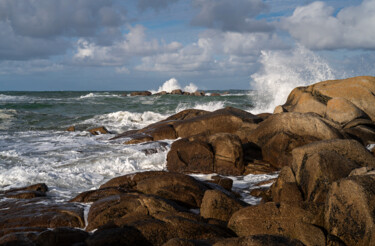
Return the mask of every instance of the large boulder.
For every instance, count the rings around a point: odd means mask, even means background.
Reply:
[[[375,245],[375,217],[374,213],[375,209],[375,175],[360,175],[342,179],[333,183],[328,195],[325,208],[325,227],[328,232],[340,238],[347,245]]]
[[[99,188],[102,189],[112,187],[119,187],[123,189],[128,189],[137,191],[145,194],[156,195],[176,202],[185,206],[196,208],[200,206],[204,193],[208,188],[204,183],[197,180],[192,177],[183,174],[159,171],[151,171],[147,172],[126,175],[112,179]]]
[[[81,228],[85,227],[83,208],[79,205],[68,203],[56,203],[46,199],[36,198],[25,200],[17,200],[13,199],[5,200],[0,202],[0,229],[27,227],[49,228],[66,227],[72,227]]]
[[[233,214],[228,223],[228,227],[234,231],[239,236],[250,236],[262,234],[279,235],[298,240],[307,245],[326,245],[326,238],[322,230],[310,223],[314,220],[315,215],[306,210],[296,206],[292,206],[285,203],[274,203],[270,202],[264,204],[243,208]]]
[[[278,203],[282,202],[289,203],[298,203],[303,201],[303,196],[299,188],[294,174],[292,170],[289,166],[284,166],[281,170],[276,182],[271,186],[271,193],[272,199],[273,201]]]
[[[306,87],[300,87],[293,90],[290,94],[286,102],[283,106],[288,112],[314,112],[323,116],[325,111],[324,106],[333,98],[343,98],[349,101],[365,113],[375,122],[375,107],[372,106],[375,104],[375,77],[367,76],[361,76],[357,77],[339,80],[332,80],[320,82]]]
[[[162,212],[177,212],[181,210],[176,204],[158,197],[150,195],[146,195],[135,193],[129,193],[120,195],[110,196],[104,199],[99,200],[93,203],[90,209],[88,216],[88,226],[85,228],[90,231],[108,223],[121,219],[125,217],[133,214],[146,215],[151,215]]]
[[[232,238],[219,240],[219,241],[213,244],[213,246],[268,246],[304,246],[304,244],[300,241],[295,239],[291,239],[287,237],[275,235],[269,235],[264,234],[260,235],[255,235],[251,236],[243,237]]]
[[[247,124],[256,124],[263,120],[262,119],[245,111],[230,107],[218,110],[192,118],[186,120],[174,122],[173,125],[178,137],[184,138],[199,134],[206,132],[210,134],[218,133],[223,132],[228,133],[232,133],[241,127]]]
[[[214,154],[211,146],[206,142],[199,140],[194,140],[190,141],[187,137],[174,142],[167,156],[167,169],[172,172],[191,173],[214,173]]]
[[[243,150],[240,138],[234,134],[224,133],[216,133],[218,134],[211,135],[208,139],[208,141],[212,147],[214,154],[214,172],[221,174],[228,175],[240,175],[244,172]]]
[[[134,92],[132,92],[131,91],[130,96],[151,96],[152,94],[151,92],[147,91],[138,91]]]
[[[336,122],[341,124],[345,124],[355,119],[362,118],[368,119],[369,118],[365,112],[364,112],[354,104],[346,99],[344,98],[338,97],[330,100],[327,103],[326,117]]]
[[[242,208],[247,206],[247,204],[218,190],[207,190],[204,195],[201,206],[200,211],[202,218],[211,218],[220,220],[224,221],[228,221],[234,212],[235,212]]]
[[[291,164],[291,152],[294,148],[317,141],[329,139],[340,139],[345,137],[344,133],[340,130],[340,126],[336,125],[332,122],[320,117],[319,115],[308,113],[307,114],[291,112],[292,113],[286,113],[276,114],[271,116],[259,124],[259,126],[248,135],[248,140],[260,146],[262,150],[263,159],[270,162],[273,166],[280,167]]]
[[[323,203],[326,199],[327,192],[334,181],[347,177],[351,172],[353,170],[360,167],[375,167],[375,158],[358,142],[354,140],[343,140],[338,139],[334,140],[329,140],[312,143],[295,149],[292,151],[293,159],[291,166],[297,183],[299,188],[303,193],[303,197],[307,201],[318,203]]]

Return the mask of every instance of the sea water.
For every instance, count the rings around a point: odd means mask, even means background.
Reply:
[[[49,195],[56,200],[67,200],[84,191],[95,189],[113,177],[142,171],[166,169],[166,156],[174,140],[167,140],[162,144],[155,142],[131,145],[122,144],[126,139],[110,140],[116,134],[135,129],[139,129],[168,117],[185,109],[198,109],[213,111],[229,106],[239,108],[251,113],[272,112],[275,106],[284,103],[289,93],[294,87],[335,78],[334,72],[322,59],[302,47],[297,47],[291,54],[281,51],[263,52],[260,59],[262,65],[259,71],[251,76],[253,90],[229,90],[225,95],[200,97],[172,95],[131,97],[127,91],[45,92],[0,92],[0,190],[24,186],[44,182],[50,187]],[[242,177],[231,177],[234,181],[234,189],[242,194],[244,201],[254,204],[260,201],[249,195],[250,190],[257,187],[257,183],[278,177],[277,173],[265,175],[250,175]],[[186,91],[193,91],[200,89],[194,83],[182,88],[176,79],[172,78],[152,92],[165,91],[181,88]],[[87,129],[104,126],[112,133],[94,136],[90,134]],[[194,175],[199,179],[209,179],[211,175]],[[70,126],[76,126],[76,132],[65,131]],[[225,91],[206,91],[207,95],[216,92],[221,93]],[[152,154],[147,149],[153,149]]]

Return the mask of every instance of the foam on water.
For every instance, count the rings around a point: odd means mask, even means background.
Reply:
[[[46,131],[40,132],[37,131],[33,132],[22,132],[16,133],[12,141],[6,141],[0,140],[0,145],[3,150],[0,153],[0,189],[23,186],[41,182],[45,182],[51,189],[52,196],[71,198],[72,194],[96,188],[109,179],[121,175],[129,173],[147,170],[161,170],[165,168],[167,150],[168,152],[170,141],[166,147],[157,143],[153,143],[138,145],[125,145],[118,141],[111,141],[107,140],[114,135],[104,135],[94,136],[81,132],[50,132]],[[148,149],[153,149],[152,155],[146,155],[144,151]]]
[[[86,99],[90,98],[103,97],[121,97],[121,95],[106,93],[108,92],[102,93],[91,93],[93,92],[89,93],[85,95],[79,97],[78,99]]]
[[[187,109],[197,109],[209,111],[213,111],[224,108],[225,104],[225,102],[221,101],[209,101],[211,102],[201,103],[195,103],[197,102],[191,103],[181,103],[177,106],[176,111],[176,113],[180,112]]]
[[[165,115],[149,111],[144,112],[140,113],[125,111],[121,111],[102,115],[98,115],[90,119],[83,121],[82,124],[101,125],[105,126],[112,131],[119,132],[135,129],[140,129],[148,125],[164,119],[168,116]]]
[[[328,64],[325,60],[309,50],[300,45],[299,45],[293,51],[263,51],[260,57],[261,69],[250,77],[252,78],[251,86],[258,92],[252,96],[256,96],[256,107],[252,111],[253,113],[272,112],[277,105],[284,104],[289,94],[295,87],[308,85],[316,82],[333,79],[335,78],[333,69]]]

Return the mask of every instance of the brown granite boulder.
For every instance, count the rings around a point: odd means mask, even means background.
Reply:
[[[42,227],[46,228],[69,227],[83,228],[85,224],[83,216],[83,208],[79,205],[68,203],[56,203],[48,200],[48,199],[34,198],[33,199],[23,200],[7,200],[0,202],[0,229],[26,227]]]
[[[103,126],[94,128],[88,130],[91,134],[95,135],[104,134],[109,134],[110,132]]]
[[[25,199],[29,199],[37,197],[45,197],[48,190],[48,189],[47,185],[43,183],[39,183],[39,184],[30,185],[30,186],[13,189],[8,190],[4,191],[0,191],[0,199],[2,195],[7,198]]]
[[[292,170],[289,166],[284,166],[281,170],[279,175],[276,181],[271,187],[271,191],[272,201],[279,203],[283,202],[288,203],[298,203],[303,201],[303,196],[299,188],[294,174]]]
[[[266,203],[260,205],[252,206],[241,209],[233,214],[228,223],[228,227],[234,231],[239,236],[250,236],[262,234],[281,235],[292,239],[296,239],[307,245],[326,245],[326,237],[321,229],[311,224],[315,215],[306,210],[296,206],[292,206],[285,203]]]
[[[226,133],[218,133],[208,137],[208,142],[212,147],[214,155],[214,172],[217,173],[227,175],[241,175],[244,171],[243,150],[240,138],[234,134]]]
[[[303,194],[304,200],[317,203],[324,203],[328,191],[332,183],[337,180],[347,177],[354,169],[365,166],[375,167],[375,159],[361,144],[354,140],[337,140],[330,140],[317,142],[297,148],[293,150],[293,161],[291,166],[298,186]]]
[[[273,235],[261,234],[263,235],[256,235],[244,237],[231,238],[219,240],[219,241],[213,244],[213,246],[268,246],[304,246],[304,244],[300,241],[295,239],[291,239],[285,236]]]
[[[225,189],[225,190],[230,191],[232,190],[233,182],[233,180],[229,178],[223,177],[219,175],[216,175],[211,177],[211,180],[208,180],[208,182],[211,182],[216,184],[219,185]]]
[[[342,179],[333,183],[328,195],[325,207],[325,221],[324,225],[328,232],[339,238],[347,245],[375,245],[375,219],[374,215],[375,205],[375,175],[360,175]]]
[[[147,91],[141,91],[137,92],[132,92],[131,91],[130,96],[151,96],[152,94],[151,92]]]
[[[196,208],[200,206],[204,193],[208,188],[204,183],[197,180],[192,177],[183,174],[159,171],[148,171],[150,172],[145,172],[127,175],[115,178],[102,185],[100,189],[111,187],[119,187],[125,189],[131,189],[147,194],[156,195],[176,202],[185,206]]]
[[[80,243],[84,243],[85,241],[89,236],[87,232],[77,229],[72,228],[68,228],[64,227],[66,228],[58,228],[51,230],[47,230],[41,233],[36,237],[35,241],[38,246],[68,246]]]
[[[233,213],[246,206],[247,204],[218,190],[207,190],[204,195],[200,209],[200,213],[203,218],[211,218],[220,220],[228,222]]]
[[[86,191],[79,194],[75,197],[70,200],[69,202],[74,202],[85,203],[94,202],[109,196],[118,195],[130,192],[135,192],[135,190],[124,189],[120,187],[108,187],[108,188]]]
[[[262,150],[263,159],[269,162],[276,167],[280,167],[291,164],[291,151],[295,148],[312,142],[329,139],[340,139],[345,137],[339,126],[314,114],[310,113],[306,114],[291,112],[293,113],[288,113],[274,114],[259,124],[259,125],[248,137],[249,141],[258,145]]]
[[[245,111],[230,107],[218,110],[192,118],[186,120],[174,122],[173,125],[178,137],[184,138],[199,134],[206,132],[213,134],[223,132],[228,133],[232,133],[236,131],[241,127],[247,124],[256,124],[262,121],[262,119]]]
[[[375,119],[375,109],[373,106],[375,103],[375,77],[367,76],[361,76],[339,80],[332,80],[320,82],[306,87],[300,87],[293,90],[290,94],[286,102],[283,106],[288,112],[314,112],[323,116],[326,109],[325,105],[333,98],[343,98],[349,101],[365,113],[374,121]]]
[[[340,124],[345,124],[355,119],[362,118],[369,119],[369,118],[365,112],[364,112],[354,104],[346,99],[345,98],[337,97],[338,98],[333,98],[328,101],[327,104],[326,117]]]
[[[164,246],[212,246],[212,245],[209,240],[191,240],[178,238],[175,238],[171,239],[167,242],[162,245]]]
[[[344,132],[350,137],[357,140],[363,144],[365,146],[366,146],[372,142],[375,142],[375,122],[372,121],[368,119],[356,119],[347,123],[344,127]]]
[[[90,209],[88,216],[88,226],[85,228],[90,231],[108,223],[125,217],[134,214],[147,215],[151,215],[162,212],[177,212],[181,210],[181,208],[172,202],[163,199],[159,197],[154,196],[135,193],[128,193],[126,194],[116,195],[107,197],[103,199],[97,201],[93,203]]]
[[[152,246],[152,244],[142,235],[140,231],[132,227],[118,227],[114,226],[110,227],[106,227],[100,228],[93,233],[93,235],[87,238],[85,242],[87,246],[106,246],[110,245],[117,246],[132,246],[136,245],[143,246]]]
[[[172,172],[189,173],[215,173],[214,162],[214,155],[213,150],[211,145],[206,142],[199,140],[194,140],[190,141],[187,137],[174,142],[167,156],[167,169]]]
[[[183,93],[181,89],[174,89],[176,90],[172,90],[170,94],[175,95],[182,95]]]

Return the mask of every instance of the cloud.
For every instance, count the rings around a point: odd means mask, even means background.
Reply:
[[[114,1],[100,0],[40,0],[36,1],[24,0],[1,0],[0,4],[0,21],[7,21],[17,35],[41,38],[49,38],[59,36],[94,36],[100,28],[107,27],[116,27],[120,26],[125,22],[124,11],[118,6],[114,6]]]
[[[205,73],[231,73],[237,71],[249,71],[252,64],[254,64],[261,49],[282,49],[286,48],[285,44],[274,34],[264,33],[248,33],[226,32],[212,30],[202,32],[198,41],[183,47],[175,52],[155,54],[157,55],[142,58],[142,64],[136,67],[139,70],[146,71],[165,72],[174,74],[183,73],[190,73],[194,74]]]
[[[267,32],[273,30],[272,25],[264,20],[256,20],[255,17],[268,9],[262,0],[239,0],[235,1],[231,0],[193,0],[193,6],[201,11],[193,18],[191,23],[194,25],[223,30],[223,31],[246,32]]]
[[[155,39],[147,40],[144,27],[140,25],[136,25],[135,27],[130,27],[130,31],[124,35],[123,39],[114,43],[112,46],[101,46],[89,41],[85,39],[80,39],[77,41],[75,53],[72,60],[77,64],[89,66],[122,66],[127,63],[135,57],[140,57],[151,56],[160,53],[166,53],[173,52],[179,49],[182,45],[177,42],[172,42],[168,44],[162,41],[159,41]]]
[[[307,47],[313,49],[338,49],[342,48],[351,49],[375,49],[375,1],[371,0],[365,0],[359,5],[346,7],[340,10],[335,17],[334,13],[335,9],[320,1],[314,2],[308,5],[296,8],[291,16],[283,19],[280,26],[291,34],[291,36]]]
[[[5,75],[9,74],[12,75],[17,74],[26,75],[36,73],[54,72],[63,70],[64,66],[60,64],[55,63],[45,59],[35,59],[31,61],[1,61],[0,64],[0,75]]]
[[[158,11],[165,8],[169,5],[177,2],[179,0],[138,0],[138,8],[142,11],[144,11],[148,9],[153,9],[157,11]]]
[[[53,55],[60,55],[65,53],[69,46],[69,43],[64,40],[50,39],[44,39],[27,37],[23,37],[15,34],[9,23],[5,22],[0,22],[0,60],[27,60],[34,59],[47,58]]]

